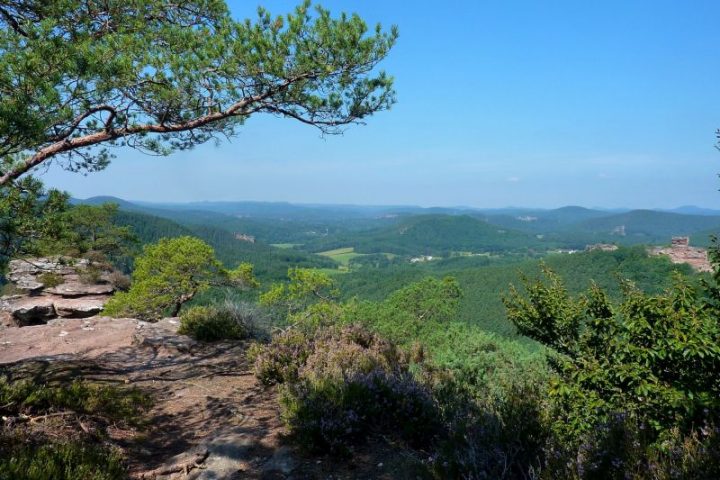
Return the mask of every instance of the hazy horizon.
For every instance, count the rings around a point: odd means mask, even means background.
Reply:
[[[510,205],[551,208],[568,205],[609,208],[673,208],[686,205],[720,209],[720,153],[715,148],[715,131],[720,125],[720,99],[714,90],[720,63],[713,50],[720,37],[714,21],[720,14],[719,2],[605,2],[597,4],[519,2],[496,4],[462,1],[445,8],[423,1],[408,5],[373,0],[364,2],[322,1],[332,12],[356,11],[370,23],[398,24],[401,39],[381,67],[396,78],[398,105],[337,137],[320,138],[317,131],[293,121],[265,116],[251,118],[235,139],[158,159],[128,149],[116,151],[117,157],[106,171],[82,176],[51,167],[41,176],[49,186],[64,189],[79,198],[103,195],[150,202],[259,201],[323,204],[450,206],[464,205],[476,208],[504,208]],[[233,13],[237,18],[254,17],[255,3],[230,1]],[[288,13],[298,1],[259,1],[274,14]]]
[[[388,204],[384,203],[368,204],[352,203],[316,202],[301,202],[248,199],[224,200],[206,200],[174,201],[169,200],[157,201],[120,197],[112,195],[95,195],[86,197],[71,196],[74,200],[82,202],[90,200],[107,198],[109,202],[116,199],[142,206],[178,206],[212,204],[283,204],[302,207],[392,208],[403,208],[477,210],[555,210],[563,208],[580,208],[612,212],[619,211],[646,210],[671,211],[682,209],[691,209],[708,210],[720,212],[720,208],[688,204],[669,207],[622,206],[618,207],[608,207],[600,205],[586,205],[568,204],[545,207],[521,205],[507,205],[496,207],[491,207],[467,205],[427,205],[406,203],[402,204]]]

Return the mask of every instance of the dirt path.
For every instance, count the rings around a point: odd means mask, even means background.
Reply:
[[[249,473],[237,478],[254,478],[249,472],[258,472],[260,478],[284,478],[283,470],[288,473],[292,470],[291,460],[279,458],[289,450],[281,443],[283,430],[274,394],[258,385],[247,364],[244,344],[223,344],[201,345],[186,337],[176,334],[177,322],[171,319],[152,325],[132,319],[92,318],[84,320],[59,320],[43,326],[4,329],[0,334],[0,368],[18,378],[29,375],[41,375],[46,378],[56,379],[81,377],[90,380],[135,386],[152,394],[154,405],[149,414],[148,429],[134,436],[124,431],[107,431],[109,436],[126,450],[130,463],[131,476],[139,478],[151,471],[166,470],[199,452],[208,451],[201,465],[206,468],[178,473],[177,478],[233,478],[233,474]],[[155,478],[174,478],[172,474]]]

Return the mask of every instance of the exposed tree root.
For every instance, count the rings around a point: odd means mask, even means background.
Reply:
[[[177,473],[182,473],[187,476],[193,469],[202,469],[206,468],[202,464],[207,458],[210,452],[206,449],[192,454],[192,457],[188,461],[167,466],[160,467],[150,471],[141,473],[137,478],[140,480],[153,480],[160,476],[171,475]]]

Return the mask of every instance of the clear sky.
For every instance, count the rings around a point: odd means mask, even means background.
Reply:
[[[495,207],[514,206],[555,207],[565,205],[653,208],[692,204],[720,209],[720,153],[715,148],[714,132],[720,125],[720,26],[720,0],[566,1],[465,0],[459,1],[328,0],[321,3],[333,11],[355,11],[372,23],[397,24],[401,39],[383,66],[396,80],[398,105],[339,136],[323,138],[311,127],[272,117],[252,118],[233,142],[207,146],[161,158],[148,157],[132,150],[122,150],[107,171],[83,176],[52,168],[43,176],[48,185],[66,189],[76,196],[113,195],[128,199],[157,201],[234,200]],[[256,15],[254,0],[231,0],[232,13],[239,18]],[[261,0],[273,14],[291,11],[297,1]]]

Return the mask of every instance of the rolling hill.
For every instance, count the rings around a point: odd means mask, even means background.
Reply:
[[[417,215],[403,218],[395,224],[387,227],[319,239],[306,246],[312,251],[323,251],[347,247],[353,247],[357,253],[379,253],[383,252],[404,255],[446,255],[452,252],[496,252],[531,248],[540,246],[540,242],[532,235],[502,228],[467,215]]]
[[[208,225],[184,226],[167,219],[139,212],[120,210],[115,220],[118,225],[130,225],[142,244],[155,242],[161,238],[171,238],[186,235],[195,236],[202,239],[214,248],[218,259],[229,267],[233,267],[242,262],[251,262],[255,267],[255,273],[262,280],[281,280],[286,278],[287,268],[297,266],[319,268],[331,268],[336,265],[332,260],[321,256],[298,251],[276,248],[263,243],[252,243],[236,239],[234,235],[226,230]]]
[[[634,210],[629,212],[584,221],[574,225],[568,230],[572,232],[589,234],[601,240],[614,240],[620,243],[634,244],[643,243],[669,243],[671,236],[692,236],[699,233],[713,230],[720,231],[720,216],[700,215],[690,215],[650,210]]]

